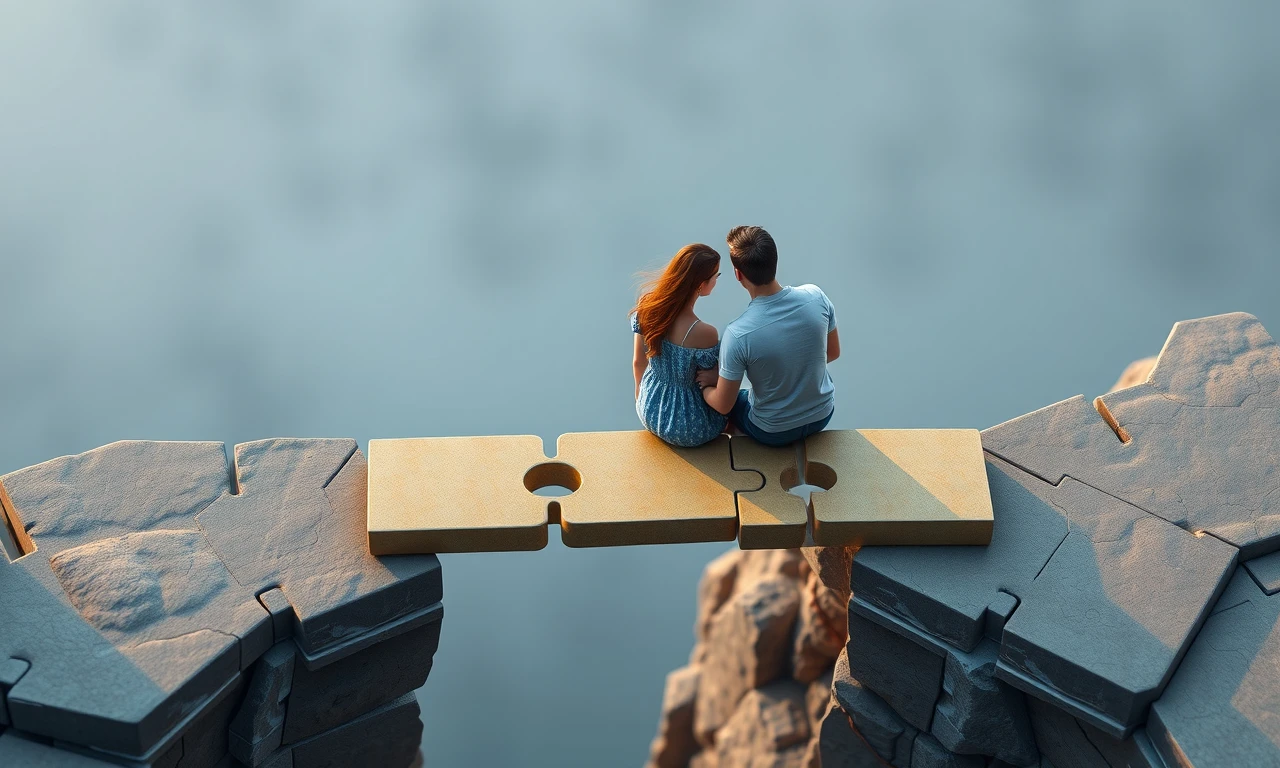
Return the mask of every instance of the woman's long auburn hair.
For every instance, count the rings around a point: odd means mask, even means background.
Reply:
[[[720,263],[720,254],[708,245],[697,243],[687,245],[680,249],[665,268],[645,285],[633,311],[637,316],[639,327],[646,345],[648,358],[660,354],[661,343],[679,314],[690,302],[701,284],[715,275]]]

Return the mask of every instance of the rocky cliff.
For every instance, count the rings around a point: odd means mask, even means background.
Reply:
[[[729,553],[708,565],[700,586],[696,641],[689,665],[669,674],[650,766],[895,766],[899,768],[1200,768],[1280,765],[1280,352],[1254,317],[1239,313],[1177,323],[1159,356],[1130,365],[1113,390],[1091,404],[1077,396],[982,432],[996,523],[992,543],[984,547],[889,547]]]
[[[413,691],[425,682],[438,642],[443,611],[440,566],[434,554],[376,558],[368,554],[365,525],[366,463],[354,440],[269,440],[235,446],[235,465],[229,472],[222,443],[125,441],[36,465],[0,478],[0,495],[9,553],[0,557],[0,766],[144,766],[148,768],[406,766],[418,759],[422,725]]]

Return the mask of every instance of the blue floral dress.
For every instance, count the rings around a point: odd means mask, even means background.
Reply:
[[[706,404],[694,378],[696,370],[702,368],[718,368],[719,347],[701,348],[687,348],[664,339],[660,353],[650,358],[641,380],[636,410],[642,424],[665,442],[682,447],[693,447],[710,441],[722,432],[727,422],[727,416],[719,413]],[[637,316],[633,314],[631,320],[633,332],[640,333]]]

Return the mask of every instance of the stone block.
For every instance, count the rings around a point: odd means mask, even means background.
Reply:
[[[997,676],[1027,693],[1047,699],[1120,739],[1142,721],[1147,706],[1159,695],[1229,574],[1236,554],[1233,548],[1209,536],[1196,536],[1120,500],[1068,477],[1054,487],[1000,460],[991,457],[987,467],[998,526],[991,545],[985,549],[953,547],[884,547],[863,549],[853,564],[854,609],[946,654],[948,645],[969,653],[1008,609],[1011,595],[1018,600],[1002,631]]]
[[[1243,565],[1261,589],[1269,596],[1280,592],[1280,552],[1274,552],[1246,561]]]
[[[273,752],[282,745],[287,699],[291,691],[296,657],[295,644],[290,640],[285,640],[274,645],[253,668],[246,694],[228,728],[228,750],[238,761],[252,768],[260,765]]]
[[[847,665],[852,676],[890,705],[898,715],[917,730],[928,731],[941,690],[944,659],[914,642],[856,613],[849,613],[848,621]]]
[[[897,768],[909,768],[913,744],[919,732],[899,716],[890,705],[851,675],[846,650],[837,660],[834,668],[832,689],[835,700],[850,720],[851,725],[857,736],[884,761]]]
[[[694,736],[694,705],[697,695],[700,672],[697,666],[686,666],[669,673],[666,679],[658,733],[651,746],[649,764],[655,768],[683,768],[700,748]]]
[[[19,768],[113,768],[114,764],[59,749],[10,730],[0,734],[0,766]]]
[[[433,554],[382,558],[371,555],[366,544],[366,463],[353,440],[279,439],[240,444],[234,449],[238,494],[221,496],[198,515],[196,521],[237,581],[257,595],[278,586],[294,610],[294,638],[308,667],[319,667],[432,620],[432,612],[442,596],[439,562]]]
[[[1147,732],[1156,749],[1170,766],[1218,767],[1280,765],[1280,595],[1267,595],[1241,567],[1234,575],[1160,699],[1153,704]]]
[[[355,720],[287,748],[292,752],[292,768],[349,768],[356,765],[383,766],[387,768],[406,768],[416,759],[421,740],[422,726],[419,706],[413,692],[407,694]]]
[[[999,646],[990,640],[982,640],[971,654],[951,648],[946,658],[942,678],[942,689],[931,725],[931,732],[941,747],[956,754],[993,756],[1019,766],[1034,765],[1038,754],[1023,694],[996,677]]]
[[[708,651],[702,664],[698,695],[695,704],[695,735],[703,746],[714,746],[715,731],[721,728],[737,708],[738,702],[747,691],[773,681],[786,673],[790,656],[792,627],[798,611],[800,596],[798,585],[794,579],[782,575],[758,581],[730,599],[714,618],[707,645]]]
[[[805,708],[805,687],[793,680],[783,679],[749,691],[742,698],[733,714],[717,734],[715,747],[719,764],[724,766],[743,765],[773,766],[777,768],[803,768],[810,734],[810,724]]]
[[[986,761],[982,756],[971,754],[956,754],[943,747],[941,743],[928,733],[920,733],[913,744],[910,768],[985,768]]]
[[[293,743],[338,726],[422,686],[428,676],[440,637],[443,606],[437,603],[434,620],[348,657],[314,670],[295,663],[283,734],[284,744]]]
[[[1143,509],[1193,533],[1206,532],[1239,548],[1243,560],[1280,549],[1280,349],[1255,316],[1234,312],[1175,324],[1146,382],[1103,395],[1091,406],[1080,395],[988,429],[982,436],[985,449],[1056,485],[1067,475]]]

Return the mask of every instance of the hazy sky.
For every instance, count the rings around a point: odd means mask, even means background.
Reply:
[[[455,2],[0,2],[0,402],[0,473],[120,439],[216,439],[231,443],[273,436],[374,437],[486,434],[541,434],[549,449],[561,432],[634,428],[628,316],[638,270],[660,266],[686,242],[722,243],[730,226],[759,223],[776,237],[782,282],[820,284],[836,306],[844,354],[832,367],[839,402],[832,427],[986,427],[1066,397],[1103,393],[1132,359],[1158,352],[1174,321],[1242,309],[1280,333],[1275,287],[1280,276],[1280,4],[1077,3]],[[568,551],[556,541],[542,553],[444,556],[444,637],[422,700],[425,750],[432,766],[638,766],[655,731],[665,673],[684,663],[691,647],[695,580],[723,544]],[[745,305],[746,293],[724,278],[698,312],[721,329]]]

